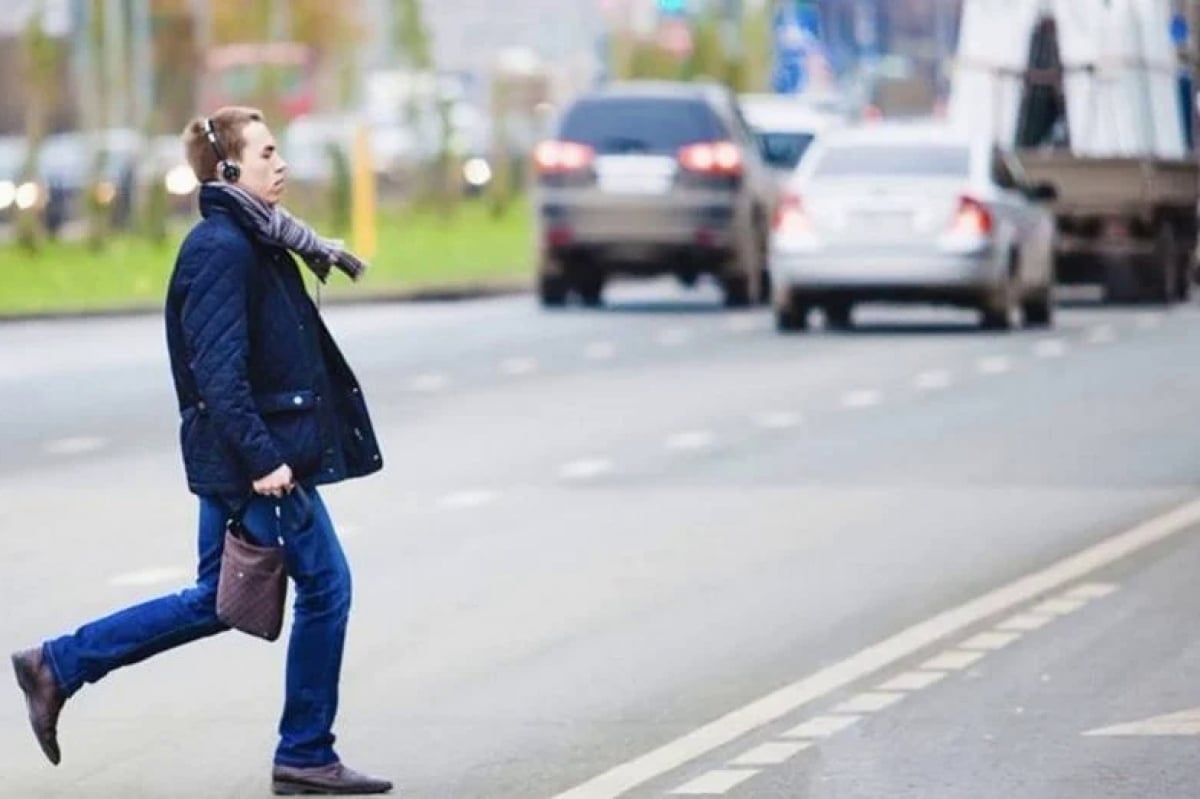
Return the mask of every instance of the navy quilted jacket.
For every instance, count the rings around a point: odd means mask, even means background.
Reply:
[[[291,254],[259,243],[242,227],[222,193],[202,188],[199,206],[203,217],[183,242],[170,283],[165,311],[168,348],[181,417],[180,439],[189,488],[200,495],[236,495],[250,492],[252,481],[288,463],[297,480],[311,484],[330,483],[379,471],[382,460],[360,386],[310,300]]]

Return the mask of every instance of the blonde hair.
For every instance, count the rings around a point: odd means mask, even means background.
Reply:
[[[260,110],[248,107],[228,106],[219,109],[208,117],[197,117],[188,124],[182,135],[185,156],[198,181],[203,182],[216,180],[218,176],[218,166],[222,160],[240,160],[245,146],[244,129],[250,122],[264,122],[264,115]],[[211,124],[221,155],[208,139],[206,131],[206,119]]]

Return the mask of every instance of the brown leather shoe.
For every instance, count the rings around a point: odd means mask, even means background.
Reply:
[[[59,765],[61,758],[57,737],[57,725],[59,714],[66,699],[58,687],[49,667],[43,662],[41,647],[11,655],[11,660],[18,684],[25,696],[31,726],[41,748],[52,764]]]
[[[272,790],[275,795],[363,795],[389,793],[393,787],[392,782],[363,775],[352,770],[337,762],[327,766],[310,768],[298,768],[280,765],[274,767],[272,777],[273,781]]]

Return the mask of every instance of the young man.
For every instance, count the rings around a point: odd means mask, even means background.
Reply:
[[[390,791],[390,782],[361,775],[342,765],[333,748],[340,670],[351,599],[349,567],[316,486],[373,473],[383,465],[360,386],[310,301],[290,249],[324,281],[333,265],[357,279],[365,266],[336,243],[323,239],[279,207],[288,168],[260,111],[227,107],[189,124],[183,136],[188,161],[202,184],[199,201],[202,218],[183,243],[169,287],[165,313],[168,348],[181,418],[180,438],[189,489],[199,497],[199,564],[196,584],[183,591],[128,608],[11,658],[37,740],[52,764],[60,761],[56,722],[64,702],[86,683],[94,683],[115,669],[228,628],[217,618],[215,604],[225,529],[231,514],[244,507],[244,526],[261,544],[275,543],[281,535],[296,596],[287,660],[286,695],[272,775],[275,794],[370,794]],[[281,507],[297,481],[308,490],[313,512],[310,526],[293,532],[280,522]]]

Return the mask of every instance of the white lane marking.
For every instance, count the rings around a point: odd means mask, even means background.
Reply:
[[[984,656],[982,652],[965,651],[954,649],[946,651],[922,664],[921,668],[927,670],[955,671],[964,669],[980,660]]]
[[[753,332],[760,328],[761,322],[753,316],[734,316],[726,321],[725,326],[726,330],[736,333],[746,333]]]
[[[499,496],[499,492],[489,489],[468,489],[447,494],[438,499],[439,506],[448,509],[461,509],[477,507],[494,502]]]
[[[415,376],[410,382],[409,386],[413,391],[422,392],[435,392],[445,388],[449,385],[449,380],[445,375],[436,373],[426,373]]]
[[[744,753],[730,762],[730,766],[769,766],[782,764],[796,755],[812,746],[812,741],[797,741],[791,742],[777,741],[763,744]]]
[[[697,451],[711,447],[715,442],[715,437],[711,432],[703,430],[681,432],[673,435],[666,440],[665,445],[668,449],[679,451]]]
[[[1090,327],[1085,337],[1085,341],[1090,344],[1102,344],[1109,343],[1115,340],[1116,336],[1115,330],[1112,325],[1106,324]]]
[[[1153,717],[1139,721],[1131,722],[1093,730],[1082,733],[1086,736],[1195,736],[1200,735],[1200,708],[1191,709]]]
[[[881,392],[871,389],[861,389],[848,392],[842,397],[841,401],[842,407],[853,409],[858,409],[872,407],[878,405],[882,400],[882,396]]]
[[[823,697],[969,627],[1082,578],[1200,523],[1200,499],[1196,499],[1005,585],[905,629],[842,660],[787,685],[647,753],[612,768],[583,783],[557,795],[554,799],[614,799],[622,794],[779,719],[810,702]]]
[[[156,567],[117,575],[112,577],[107,581],[110,586],[119,587],[126,587],[130,586],[143,587],[180,581],[190,576],[191,572],[186,569],[177,567]]]
[[[1066,353],[1068,348],[1066,342],[1061,339],[1050,339],[1037,342],[1034,346],[1033,351],[1036,357],[1043,358],[1056,358],[1063,357]]]
[[[1025,632],[1039,629],[1054,620],[1052,616],[1022,613],[1013,616],[998,624],[995,629],[999,631],[1010,631]]]
[[[1044,615],[1057,616],[1066,615],[1075,611],[1081,608],[1087,603],[1083,600],[1064,598],[1058,598],[1049,600],[1038,605],[1031,609],[1033,613]]]
[[[1159,327],[1163,322],[1161,315],[1157,314],[1140,314],[1136,321],[1136,327],[1140,329],[1147,330]]]
[[[590,343],[584,350],[584,357],[589,360],[608,360],[614,358],[616,354],[616,348],[613,343],[604,341]]]
[[[1000,649],[1010,644],[1019,638],[1020,634],[1014,632],[998,631],[991,631],[981,633],[959,644],[960,649],[973,650],[992,651]]]
[[[953,380],[951,373],[945,370],[931,370],[918,374],[914,380],[914,385],[916,389],[926,391],[941,390],[947,388],[952,384]]]
[[[898,692],[876,691],[868,691],[857,695],[835,707],[833,712],[840,714],[863,714],[877,712],[892,706],[904,698],[905,694]]]
[[[769,411],[754,415],[754,423],[759,427],[770,430],[780,430],[793,428],[801,424],[802,418],[798,413],[783,411]]]
[[[1103,598],[1110,595],[1118,590],[1119,586],[1109,583],[1085,583],[1074,588],[1064,593],[1063,596],[1069,599],[1080,599],[1087,600]]]
[[[806,721],[783,733],[782,737],[787,738],[821,739],[830,737],[846,729],[861,720],[862,716],[858,715],[820,715]]]
[[[64,456],[84,454],[97,451],[105,447],[108,443],[106,439],[99,437],[81,436],[79,437],[71,437],[54,440],[46,443],[43,448],[44,452],[51,455],[60,455]]]
[[[533,358],[525,357],[508,358],[501,362],[500,367],[500,371],[506,375],[511,376],[519,376],[531,374],[537,371],[539,367],[537,360]]]
[[[660,330],[656,335],[655,339],[658,344],[665,347],[673,347],[680,346],[688,341],[692,336],[691,331],[685,328],[677,327],[671,327]]]
[[[722,795],[743,782],[758,774],[760,770],[754,769],[719,769],[710,771],[670,792],[671,795]]]
[[[914,691],[921,690],[930,686],[941,680],[946,676],[946,672],[940,671],[923,671],[916,670],[903,673],[878,686],[879,691]]]
[[[572,461],[562,465],[559,470],[560,476],[565,479],[578,480],[592,479],[611,473],[614,467],[611,461],[600,458],[587,458]]]
[[[1011,359],[1005,356],[992,356],[979,359],[976,365],[978,372],[985,375],[996,375],[1008,372],[1012,369],[1012,363]]]

